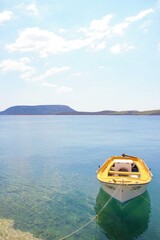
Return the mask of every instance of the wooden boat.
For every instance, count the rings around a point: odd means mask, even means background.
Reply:
[[[143,160],[137,157],[122,154],[122,156],[113,156],[106,160],[104,164],[98,169],[97,174],[97,178],[100,182],[103,189],[106,192],[112,197],[123,203],[124,202],[134,198],[144,193],[148,184],[151,182],[153,176],[151,172]]]

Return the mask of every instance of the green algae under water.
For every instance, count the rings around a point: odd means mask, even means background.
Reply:
[[[160,170],[159,162],[160,150],[160,119],[157,117],[115,117],[59,116],[55,117],[49,116],[28,116],[24,117],[16,116],[1,116],[0,122],[0,217],[14,220],[14,229],[32,233],[35,237],[48,240],[57,240],[69,234],[88,222],[92,218],[96,215],[108,200],[109,196],[103,192],[96,178],[96,172],[98,165],[102,164],[106,158],[112,155],[126,153],[144,158],[148,166],[152,168],[154,176],[153,180],[149,186],[147,192],[141,197],[136,198],[123,208],[113,199],[100,215],[98,219],[68,239],[78,239],[89,240],[95,239],[100,240],[113,239],[117,240],[148,239],[160,239],[160,228],[158,223],[160,215],[160,201],[159,203],[160,189],[156,187],[160,182],[160,178],[159,174]]]

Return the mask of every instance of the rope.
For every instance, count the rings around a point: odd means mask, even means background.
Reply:
[[[88,222],[84,225],[79,228],[73,232],[69,234],[64,237],[63,237],[60,239],[58,240],[63,240],[73,235],[79,231],[84,228],[88,225],[97,218],[95,217],[93,218]]]
[[[118,186],[113,193],[113,194],[108,200],[106,203],[98,213],[96,216],[97,218],[100,214],[104,209],[110,202],[112,199],[116,194],[116,192],[119,186]]]
[[[138,195],[139,196],[145,200],[145,201],[149,203],[159,211],[160,211],[160,208],[156,205],[154,204],[143,196],[142,193],[140,196],[138,192],[139,191],[134,190]]]
[[[96,215],[95,217],[94,217],[85,224],[84,225],[80,227],[76,230],[69,234],[64,237],[63,237],[58,240],[62,240],[66,239],[71,236],[75,234],[87,226],[92,222],[96,220],[105,208],[110,202],[115,195],[116,195],[118,188],[120,185],[118,186],[117,187],[113,193],[101,209]],[[138,195],[142,198],[147,202],[151,204],[153,206],[160,211],[160,208],[147,199],[142,195]],[[135,189],[134,191],[138,194],[139,194]]]
[[[116,192],[119,186],[118,186],[113,193],[113,195],[109,198],[105,204],[97,214],[97,215],[90,220],[85,224],[76,230],[69,234],[59,239],[59,240],[63,240],[66,239],[71,236],[75,234],[80,231],[80,230],[84,228],[99,217],[100,214],[104,209],[110,202],[112,199],[116,194]]]

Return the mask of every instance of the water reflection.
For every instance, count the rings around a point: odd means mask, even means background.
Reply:
[[[98,224],[103,230],[108,239],[123,240],[129,240],[137,238],[139,235],[144,233],[148,227],[148,225],[150,217],[150,200],[149,193],[146,191],[143,195],[136,198],[129,202],[122,205],[118,201],[114,199],[108,204],[100,215],[97,221]],[[109,199],[111,197],[100,188],[96,201],[95,211],[98,213]]]

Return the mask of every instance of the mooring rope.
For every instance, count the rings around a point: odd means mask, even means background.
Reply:
[[[82,229],[84,228],[96,219],[96,216],[93,218],[85,224],[76,230],[69,234],[64,237],[63,237],[58,240],[62,240],[66,239],[71,236],[78,232]]]
[[[113,194],[108,200],[106,203],[98,213],[96,216],[96,218],[99,217],[100,214],[104,209],[110,202],[114,196],[115,196],[117,191],[119,187],[118,185],[117,187],[113,193]]]
[[[113,193],[111,197],[110,195],[110,197],[105,204],[101,209],[96,215],[95,217],[94,217],[85,224],[80,227],[71,233],[59,239],[59,240],[63,240],[66,239],[71,236],[77,233],[78,232],[82,229],[89,225],[89,224],[97,219],[104,209],[110,202],[112,199],[116,194],[117,190],[119,186],[117,186],[117,187]]]
[[[147,202],[157,209],[159,211],[160,211],[160,207],[159,207],[155,204],[150,201],[143,196],[143,194],[139,195],[138,191],[134,190],[138,195],[138,196],[142,198]]]

